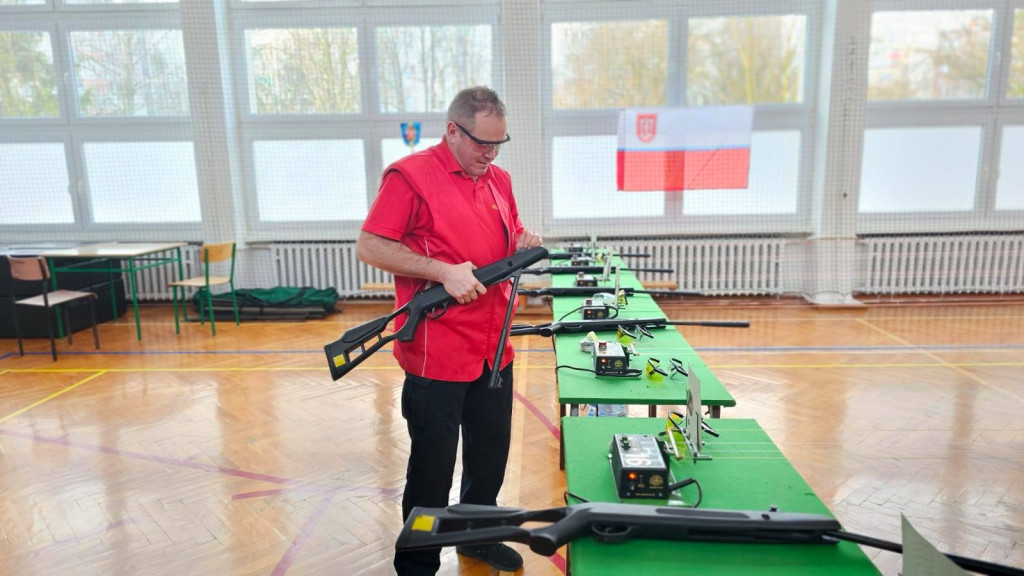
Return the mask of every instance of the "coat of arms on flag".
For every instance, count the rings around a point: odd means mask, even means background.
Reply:
[[[688,189],[735,189],[746,188],[748,183],[753,108],[749,106],[728,106],[724,107],[626,109],[620,115],[617,160],[617,177],[618,191],[680,191]]]
[[[657,114],[636,114],[636,134],[638,139],[642,142],[650,142],[656,136],[657,126]]]

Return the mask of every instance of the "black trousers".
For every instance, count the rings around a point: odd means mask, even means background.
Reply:
[[[411,443],[403,502],[403,522],[415,506],[444,507],[449,504],[449,495],[452,485],[460,431],[462,435],[462,461],[463,469],[460,498],[461,503],[496,505],[496,497],[502,485],[509,452],[513,395],[512,380],[512,363],[501,371],[501,388],[489,389],[490,368],[484,364],[480,377],[471,382],[454,382],[426,379],[407,373],[402,392],[402,413],[407,422]],[[440,548],[402,553],[396,552],[394,566],[398,574],[413,576],[436,574],[440,564]]]

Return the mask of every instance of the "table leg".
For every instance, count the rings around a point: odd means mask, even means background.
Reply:
[[[110,287],[111,309],[113,322],[117,323],[118,321],[116,293],[115,289],[116,285],[113,269],[108,269],[108,284]]]
[[[720,418],[721,408],[721,406],[709,406],[710,416],[712,418]]]
[[[141,326],[140,322],[136,284],[136,270],[135,263],[133,258],[129,258],[128,261],[129,272],[128,276],[130,287],[130,291],[132,303],[137,334],[137,340],[141,341]]]
[[[54,270],[54,264],[53,259],[47,258],[47,266],[50,272],[51,291],[57,291],[57,280],[56,273]],[[63,331],[63,326],[59,318],[59,310],[56,314],[57,318],[57,339],[63,339],[64,336]],[[48,316],[46,321],[49,322]],[[47,316],[49,313],[47,310]]]
[[[565,447],[564,440],[563,419],[567,413],[567,404],[563,403],[560,403],[559,418],[559,470],[565,470]]]
[[[652,418],[657,416],[657,405],[649,405],[648,412],[648,416]]]

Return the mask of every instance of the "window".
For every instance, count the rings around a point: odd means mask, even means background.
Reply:
[[[445,112],[453,95],[461,88],[477,85],[491,85],[491,70],[492,58],[490,25],[471,26],[442,26],[386,27],[377,28],[377,54],[381,112]]]
[[[946,11],[879,12],[873,14],[869,60],[869,100],[938,100],[983,98],[986,94],[986,83],[993,18],[992,10],[950,10]]]
[[[188,100],[181,30],[98,30],[94,31],[71,31],[70,39],[79,113],[84,116],[179,116],[188,115]]]
[[[457,90],[475,84],[491,85],[501,92],[498,44],[495,34],[498,6],[490,2],[479,6],[430,7],[415,3],[405,12],[361,2],[358,11],[340,7],[327,11],[318,3],[245,0],[228,5],[232,11],[234,51],[243,55],[235,88],[241,97],[241,145],[247,237],[253,240],[304,240],[314,238],[355,238],[378,189],[382,169],[411,151],[400,138],[402,122],[419,122],[423,130],[417,152],[438,142],[448,105]]]
[[[60,115],[55,78],[55,68],[50,33],[43,31],[0,31],[0,118],[21,118],[56,117]]]
[[[993,218],[998,211],[1021,209],[1020,195],[1012,189],[1019,181],[1014,154],[1021,154],[1021,145],[1014,125],[998,133],[1000,125],[1017,114],[1012,107],[1020,76],[1016,56],[996,58],[993,51],[998,46],[1012,46],[1011,53],[1021,45],[1018,33],[1021,10],[1000,2],[979,10],[964,2],[961,9],[947,3],[932,9],[876,11],[872,14],[868,66],[868,93],[860,179],[858,233],[941,232],[990,229],[1006,225],[1007,219]]]
[[[1024,163],[1019,160],[1024,157],[1024,126],[1017,125],[1004,128],[1002,137],[999,173],[995,206],[997,210],[1024,210]]]
[[[553,106],[557,109],[580,109],[658,106],[666,104],[668,68],[668,23],[662,19],[636,21],[586,22],[562,22],[551,25],[551,66],[553,82]]]
[[[553,196],[552,216],[556,219],[577,219],[586,218],[609,219],[660,216],[664,214],[665,192],[617,192],[616,187],[616,168],[615,157],[618,140],[617,136],[554,137],[552,159],[552,188],[564,192]]]
[[[246,29],[245,36],[248,60],[249,82],[249,109],[254,114],[333,114],[356,113],[360,111],[360,72],[356,28],[340,28]]]
[[[195,169],[192,142],[87,142],[82,146],[86,166],[93,221],[97,223],[184,223],[200,221],[199,195]]]
[[[860,208],[861,213],[884,212],[910,212],[965,211],[974,209],[981,144],[982,131],[979,127],[965,126],[948,127],[875,129],[866,131],[865,137],[860,190]]]
[[[689,20],[687,75],[687,103],[692,106],[711,104],[802,103],[805,72],[806,17],[794,15],[756,17],[693,18]]]
[[[683,213],[689,215],[706,215],[797,214],[798,201],[801,143],[800,131],[773,131],[768,132],[753,132],[751,142],[751,154],[748,185],[747,189],[727,190],[694,190],[683,192]]]
[[[1008,98],[1024,98],[1024,9],[1018,9],[1014,11],[1014,17],[1011,54],[1010,74],[1007,91]]]
[[[807,51],[820,36],[821,16],[817,3],[793,2],[782,12],[749,13],[716,4],[671,5],[644,3],[610,6],[592,3],[545,7],[551,61],[543,130],[552,151],[545,228],[549,235],[716,234],[735,232],[798,232],[809,229],[810,178],[802,174],[810,168],[803,157],[813,151],[816,53]],[[747,189],[623,192],[617,191],[618,116],[623,108],[724,106],[749,105],[754,107],[749,183]],[[635,226],[643,218],[643,230]],[[735,216],[725,221],[718,216]]]
[[[63,143],[24,143],[0,144],[0,206],[4,207],[0,212],[0,225],[63,224],[74,223],[74,212]]]
[[[363,220],[368,210],[365,163],[362,140],[275,140],[253,142],[253,156],[255,163],[259,221],[264,222],[283,222]]]

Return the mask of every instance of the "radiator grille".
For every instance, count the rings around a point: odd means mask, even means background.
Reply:
[[[943,293],[1003,293],[1024,291],[1024,236],[1017,234],[1002,235],[977,235],[926,237],[872,237],[859,240],[865,254],[862,278],[865,280],[860,292],[880,294]]]
[[[358,261],[355,252],[355,242],[322,242],[320,243],[277,243],[271,245],[278,285],[310,287],[321,289],[334,287],[342,297],[355,295],[370,296],[391,294],[391,291],[361,291],[361,287],[367,283],[392,283],[392,275]]]
[[[730,239],[691,239],[629,240],[612,241],[620,253],[650,253],[650,258],[627,259],[628,263],[638,267],[659,268],[670,268],[674,270],[674,274],[637,273],[639,279],[674,280],[680,290],[699,291],[709,295],[778,295],[782,292],[779,271],[784,240],[779,238],[734,238]]]
[[[178,271],[174,265],[163,265],[136,272],[137,294],[140,301],[171,301],[172,293],[167,284],[178,279]],[[197,275],[196,270],[200,270],[199,263],[199,245],[186,245],[181,248],[185,278]],[[130,288],[126,281],[125,285],[126,297],[130,298]]]
[[[784,240],[773,238],[744,238],[721,240],[620,240],[615,248],[618,252],[651,254],[650,258],[636,259],[631,263],[639,267],[672,268],[673,274],[637,273],[641,280],[674,280],[681,290],[701,291],[710,295],[775,295],[780,293],[779,262]],[[393,276],[360,262],[355,258],[355,243],[319,243],[279,243],[271,245],[279,285],[336,288],[342,296],[376,296],[393,293],[389,291],[361,291],[367,283],[391,283]]]

